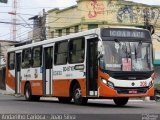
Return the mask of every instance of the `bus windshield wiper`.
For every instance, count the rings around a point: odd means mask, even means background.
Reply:
[[[128,62],[129,55],[126,43],[126,41],[124,45],[125,47],[126,48],[122,47],[123,54],[124,52],[125,54]],[[120,45],[118,46],[122,46],[121,42],[117,39],[113,40]],[[131,53],[131,47],[129,43],[129,48]]]
[[[142,42],[141,40],[138,44],[137,49],[137,53],[138,53],[141,47],[142,43]]]
[[[125,46],[126,50],[124,51],[126,51],[126,55],[127,61],[128,62],[129,55],[126,43],[125,41]]]
[[[119,46],[122,46],[121,42],[117,39],[114,39],[115,42],[119,44]],[[126,50],[122,47],[123,52],[126,53]],[[125,47],[126,47],[126,46],[125,45]]]
[[[137,63],[137,52],[135,44],[134,43],[135,53],[135,59]]]
[[[137,49],[134,43],[135,53],[135,59],[137,62],[138,55],[136,54],[138,54],[142,44],[142,41],[140,41],[137,46]]]

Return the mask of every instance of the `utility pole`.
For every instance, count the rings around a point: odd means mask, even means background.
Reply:
[[[150,22],[149,21],[149,10],[150,9],[146,8],[144,10],[144,25],[145,29],[149,29],[148,28]]]
[[[31,18],[29,18],[29,20],[33,20],[33,25],[34,23],[33,28],[33,40],[37,40],[36,41],[40,40],[41,41],[46,40],[46,13],[44,8],[43,11],[42,15],[37,15]]]
[[[46,40],[46,13],[44,8],[43,10],[43,15],[41,19],[41,41],[44,40]]]
[[[16,41],[16,23],[17,19],[16,21],[17,7],[17,0],[13,0],[12,7],[12,19],[13,25],[12,23],[11,37],[12,41]]]
[[[151,22],[151,18],[149,14],[150,14],[149,8],[145,8],[143,12],[144,12],[144,28],[150,31],[152,35],[153,33],[154,35],[155,29],[154,31],[154,26],[150,24]]]
[[[17,7],[17,0],[14,0],[13,3],[13,13],[15,13],[15,16],[14,14],[12,19],[13,23],[13,28],[12,31],[13,29],[12,33],[13,31],[12,36],[12,40],[15,41],[16,41],[16,21]]]

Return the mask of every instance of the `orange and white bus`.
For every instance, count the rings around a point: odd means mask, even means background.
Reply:
[[[39,100],[43,96],[57,97],[60,102],[69,102],[73,99],[75,104],[86,104],[88,99],[113,99],[116,105],[123,105],[127,104],[129,98],[134,97],[154,96],[154,91],[153,78],[154,74],[152,62],[152,41],[150,32],[147,30],[135,28],[98,28],[96,29],[88,30],[83,32],[71,34],[69,35],[51,39],[24,45],[17,45],[8,49],[8,58],[6,70],[6,89],[15,92],[13,93],[24,95],[26,100]]]

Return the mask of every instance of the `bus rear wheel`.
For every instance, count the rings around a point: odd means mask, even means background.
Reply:
[[[59,102],[64,103],[70,103],[72,99],[72,97],[58,97]]]
[[[82,96],[81,89],[79,85],[80,84],[75,84],[73,88],[73,95],[74,103],[78,105],[83,105],[87,103],[88,99],[83,97]]]
[[[24,89],[25,94],[24,92],[25,98],[27,101],[39,101],[40,100],[40,96],[33,96],[32,94],[31,87],[29,83],[28,82],[25,86],[25,91]]]
[[[126,105],[129,99],[130,98],[114,98],[113,101],[114,99],[114,103],[118,106],[122,106]]]
[[[25,98],[27,101],[31,101],[32,99],[32,95],[31,88],[29,83],[28,82],[25,86],[25,92],[24,96],[25,94]]]

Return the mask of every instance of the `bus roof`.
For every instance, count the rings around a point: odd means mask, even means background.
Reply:
[[[42,41],[32,43],[20,46],[14,47],[13,46],[10,48],[8,48],[8,52],[22,50],[29,47],[33,47],[37,46],[50,44],[53,43],[60,41],[66,40],[79,37],[91,35],[95,34],[96,35],[100,36],[100,33],[101,29],[105,29],[104,28],[97,28],[89,30],[88,30],[81,32],[76,33],[68,35],[55,38],[49,39]],[[149,31],[141,28],[131,27],[123,27],[117,26],[119,27],[107,27],[106,29],[109,28],[107,29],[113,28],[113,29],[115,28],[116,29],[118,28],[125,29],[140,30]]]

